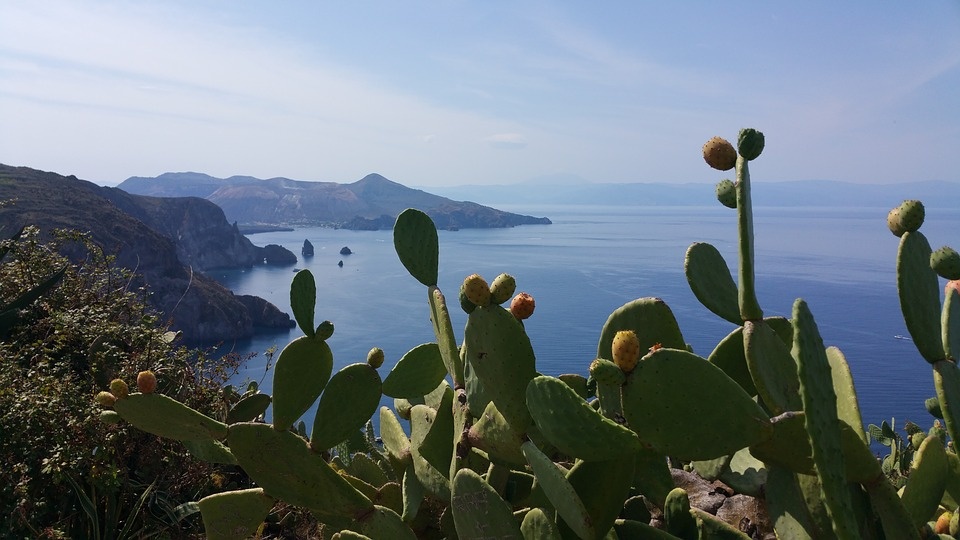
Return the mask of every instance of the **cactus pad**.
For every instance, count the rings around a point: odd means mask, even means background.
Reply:
[[[736,185],[731,179],[722,179],[716,186],[715,190],[718,201],[724,206],[735,210],[737,206],[736,195]]]
[[[756,389],[764,404],[773,414],[778,415],[784,412],[802,410],[802,405],[799,395],[799,384],[796,363],[781,335],[765,320],[760,321],[747,321],[744,326],[744,348],[747,365]]]
[[[527,464],[521,450],[522,438],[520,434],[516,433],[498,410],[493,402],[490,402],[478,419],[469,429],[468,438],[472,446],[480,449],[487,453],[491,461],[505,464],[520,465]]]
[[[428,287],[428,300],[430,308],[430,318],[442,359],[447,371],[452,377],[455,386],[462,386],[464,381],[464,367],[459,354],[458,347],[444,296],[438,287]]]
[[[738,153],[745,159],[749,161],[757,158],[761,153],[765,144],[765,138],[762,132],[752,128],[744,128],[740,130],[738,137]]]
[[[207,539],[216,540],[233,540],[237,538],[246,538],[256,535],[260,526],[274,505],[275,500],[264,493],[263,489],[259,488],[225,492],[207,496],[200,500],[198,504],[204,525],[204,531]]]
[[[901,237],[897,259],[897,285],[901,308],[907,328],[919,352],[928,362],[932,363],[944,358],[940,321],[941,313],[939,283],[937,275],[930,267],[929,262],[931,251],[929,244],[921,232],[906,233]]]
[[[595,538],[595,532],[590,515],[576,491],[570,483],[561,469],[548,457],[541,452],[530,440],[522,445],[522,450],[540,486],[559,516],[572,531],[580,538]]]
[[[830,366],[818,329],[806,303],[801,298],[794,302],[792,321],[794,325],[794,344],[792,352],[797,361],[801,396],[815,464],[827,510],[832,521],[834,531],[840,539],[859,538],[859,530],[853,518],[853,508],[845,478],[844,459],[840,458],[842,451],[840,421],[837,414],[836,395],[834,391]]]
[[[315,336],[314,320],[316,303],[316,286],[314,277],[309,270],[304,269],[296,273],[291,283],[290,296],[291,307],[296,321],[301,330],[306,336],[311,338]]]
[[[633,330],[640,342],[640,349],[643,353],[658,343],[664,348],[676,348],[681,349],[687,346],[674,316],[668,305],[662,299],[649,297],[631,301],[617,309],[609,316],[602,329],[596,356],[600,358],[607,358],[612,347],[613,339],[617,332],[623,330]]]
[[[469,315],[465,330],[465,350],[471,371],[481,383],[484,393],[496,404],[497,408],[518,432],[524,431],[531,421],[526,404],[526,389],[529,382],[536,375],[534,351],[522,324],[508,311],[498,306],[479,307]],[[472,391],[468,384],[468,395]]]
[[[521,530],[524,540],[537,540],[551,538],[560,538],[560,532],[555,522],[547,516],[545,512],[540,508],[533,508],[525,515],[521,524]]]
[[[946,454],[942,443],[937,437],[927,437],[921,444],[912,464],[909,479],[901,496],[901,501],[911,518],[913,525],[918,529],[933,515],[939,505],[945,489],[949,468]]]
[[[686,278],[692,291],[697,298],[705,307],[718,316],[736,325],[740,325],[742,321],[739,310],[737,286],[732,277],[726,262],[718,250],[712,244],[696,242],[690,245],[686,252],[684,267]]]
[[[304,507],[322,516],[326,515],[347,517],[362,514],[373,509],[374,504],[328,465],[319,454],[312,452],[304,439],[289,431],[277,431],[267,424],[253,423],[239,423],[230,426],[227,441],[231,450],[246,473],[269,494],[290,504]]]
[[[470,469],[463,469],[458,472],[453,481],[451,505],[458,535],[462,538],[484,538],[513,539],[523,539],[519,525],[510,507],[482,477]]]
[[[223,440],[227,435],[227,426],[179,402],[161,394],[145,394],[136,393],[128,395],[126,399],[118,399],[114,406],[115,410],[123,419],[141,430],[163,437],[180,441],[195,440]]]
[[[948,280],[955,280],[960,279],[960,253],[946,245],[931,253],[930,262],[931,268],[941,277]]]
[[[383,382],[383,393],[391,397],[408,399],[422,396],[432,391],[440,384],[447,372],[438,343],[425,343],[415,347],[405,354],[397,363]]]
[[[428,287],[437,285],[439,260],[439,242],[436,228],[430,217],[423,212],[415,209],[406,209],[398,217],[394,226],[394,247],[402,264],[414,278]]]
[[[354,363],[343,368],[330,378],[321,396],[315,417],[310,438],[310,446],[315,451],[326,450],[345,440],[362,427],[377,410],[381,396],[381,379],[376,369],[366,363]],[[349,408],[343,405],[350,403]]]
[[[718,368],[702,358],[684,350],[660,349],[645,356],[628,378],[622,392],[624,413],[629,425],[637,434],[642,442],[649,444],[664,454],[684,460],[699,460],[717,458],[771,437],[773,429],[769,419],[756,402]]]
[[[494,304],[502,304],[511,299],[516,289],[516,282],[514,277],[509,274],[500,273],[493,281],[490,285],[491,299]]]
[[[620,458],[637,452],[640,448],[640,442],[634,432],[599,414],[567,385],[558,379],[546,376],[538,376],[529,382],[526,392],[526,402],[533,420],[546,439],[564,454],[589,461],[604,461]]]
[[[447,476],[449,471],[448,466],[438,470],[421,452],[421,448],[437,416],[437,411],[425,405],[416,405],[411,409],[410,420],[411,442],[410,447],[412,456],[414,471],[418,479],[428,493],[441,500],[450,500],[450,482]]]
[[[960,358],[960,290],[949,286],[945,288],[945,298],[942,310],[941,321],[943,346],[947,357],[955,361]]]
[[[273,419],[275,430],[285,431],[297,421],[313,404],[321,394],[332,372],[333,356],[328,345],[324,341],[303,336],[290,342],[281,352],[276,362],[273,385]]]
[[[566,478],[583,504],[589,516],[593,528],[598,538],[610,538],[604,533],[610,530],[631,493],[631,485],[638,474],[635,468],[635,462],[629,458],[600,462],[587,462],[578,460],[566,474]],[[563,523],[560,530],[566,529],[569,524]],[[645,493],[652,501],[657,499]]]
[[[252,421],[264,413],[272,402],[271,395],[260,393],[253,393],[244,397],[233,406],[228,413],[226,420],[228,424],[239,422],[247,422]]]

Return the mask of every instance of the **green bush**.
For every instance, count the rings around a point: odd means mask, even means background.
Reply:
[[[230,483],[245,485],[245,480],[230,469],[195,460],[179,443],[167,441],[120,424],[106,426],[99,420],[100,408],[90,399],[114,377],[133,381],[140,370],[151,369],[158,375],[161,390],[216,418],[226,415],[229,398],[220,390],[239,362],[236,356],[213,360],[207,352],[176,346],[174,336],[145,304],[147,290],[133,286],[132,272],[113,266],[113,260],[83,234],[58,232],[50,242],[41,242],[37,229],[27,228],[19,239],[5,241],[9,251],[0,265],[0,300],[4,305],[66,265],[67,269],[58,285],[21,311],[16,325],[0,343],[0,459],[7,466],[0,468],[0,529],[15,537],[112,537],[125,526],[136,537],[164,531],[166,536],[184,537],[200,528],[194,507],[180,503],[197,499]],[[141,507],[137,501],[149,489]],[[85,498],[92,506],[82,507]]]

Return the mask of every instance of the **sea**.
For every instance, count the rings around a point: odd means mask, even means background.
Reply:
[[[710,313],[692,294],[683,272],[684,253],[692,242],[709,242],[720,250],[737,279],[736,212],[722,207],[608,206],[525,206],[496,205],[499,209],[551,218],[552,225],[528,225],[511,228],[439,230],[440,254],[439,286],[446,294],[455,331],[461,340],[466,319],[456,300],[459,285],[468,274],[479,273],[489,281],[504,271],[516,277],[517,289],[535,296],[536,312],[524,323],[537,357],[537,370],[548,375],[575,373],[586,376],[589,364],[596,356],[600,330],[610,313],[625,303],[641,297],[660,297],[669,305],[693,351],[705,357],[735,326]],[[756,282],[764,315],[789,317],[795,298],[804,298],[813,313],[825,344],[841,348],[851,368],[865,425],[893,420],[899,432],[907,419],[928,429],[934,420],[924,407],[924,400],[935,395],[931,366],[919,355],[903,322],[894,279],[898,241],[885,227],[888,208],[762,207],[754,209]],[[364,360],[371,347],[382,347],[387,359],[380,372],[383,376],[408,349],[433,340],[425,287],[408,274],[393,251],[392,231],[360,231],[315,227],[250,235],[255,245],[279,244],[299,255],[297,265],[211,272],[212,276],[236,293],[261,296],[290,314],[289,286],[296,270],[309,268],[317,281],[316,321],[331,320],[336,330],[328,342],[334,354],[335,369]],[[289,341],[303,334],[297,329],[256,335],[254,339],[219,344],[218,351],[251,355],[231,382],[258,381],[263,392],[271,393],[271,361]],[[960,224],[960,212],[929,207],[923,231],[934,248],[956,242]],[[315,246],[315,256],[305,259],[300,254],[305,239]],[[309,429],[316,409],[303,415]],[[385,397],[382,404],[390,406],[393,400]],[[347,246],[353,254],[339,254]]]

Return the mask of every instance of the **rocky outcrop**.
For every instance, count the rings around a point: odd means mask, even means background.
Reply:
[[[351,249],[347,246],[345,246],[340,249],[339,253],[342,255],[349,255],[353,253]]]
[[[286,328],[293,328],[295,324],[288,315],[284,313],[272,304],[259,297],[250,295],[240,295],[236,297],[243,303],[251,317],[251,322],[254,328],[263,329]]]
[[[303,246],[301,250],[301,254],[305,257],[310,257],[314,256],[315,251],[312,243],[307,239],[305,239]]]
[[[263,248],[256,246],[240,232],[236,223],[230,224],[219,207],[207,200],[195,197],[170,198],[133,195],[116,188],[100,188],[104,196],[122,210],[173,241],[176,247],[178,257],[182,263],[201,271],[228,268],[243,268],[261,264],[274,264],[265,260],[287,261],[291,257],[296,261],[295,255],[283,248],[286,253],[280,254],[274,247],[268,257]]]
[[[281,246],[276,244],[269,244],[260,249],[259,255],[262,256],[263,264],[283,266],[296,264],[298,259],[292,252]]]
[[[252,315],[244,302],[217,282],[201,273],[198,268],[215,260],[236,260],[225,258],[203,258],[202,250],[194,249],[194,264],[186,265],[181,261],[182,251],[171,236],[171,229],[155,230],[137,216],[156,224],[166,216],[169,222],[193,223],[202,218],[193,208],[208,208],[209,203],[200,199],[181,201],[182,207],[174,203],[155,200],[137,201],[129,195],[71,177],[26,168],[0,165],[0,200],[16,200],[14,204],[0,208],[0,227],[15,230],[25,224],[37,225],[46,238],[57,228],[88,232],[107,254],[116,255],[116,264],[136,271],[139,283],[150,287],[149,303],[171,324],[171,329],[182,331],[185,340],[191,343],[210,342],[247,338],[254,334],[255,319],[287,329],[292,323],[289,317]],[[224,229],[216,223],[201,221],[202,229]],[[197,234],[195,246],[205,245],[201,234]],[[187,229],[182,229],[180,238],[193,234]],[[85,254],[77,252],[72,254],[81,259]],[[238,254],[247,248],[240,245]]]

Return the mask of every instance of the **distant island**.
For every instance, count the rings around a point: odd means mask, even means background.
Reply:
[[[550,219],[507,212],[472,202],[458,201],[401,185],[378,174],[370,174],[355,182],[347,184],[303,181],[281,178],[262,179],[246,176],[235,176],[223,179],[199,173],[166,173],[156,177],[131,177],[117,186],[128,193],[157,197],[199,197],[214,203],[222,209],[227,220],[236,223],[243,230],[268,226],[327,226],[357,230],[391,230],[396,216],[406,208],[417,208],[427,213],[439,229],[454,230],[465,228],[498,228],[551,223]]]

